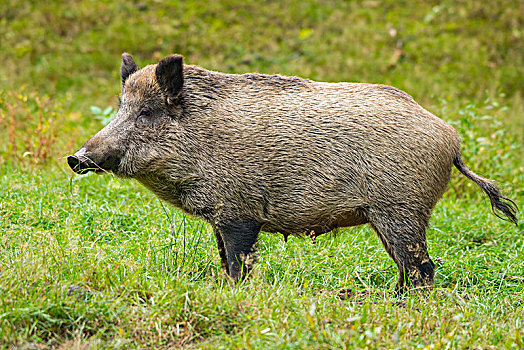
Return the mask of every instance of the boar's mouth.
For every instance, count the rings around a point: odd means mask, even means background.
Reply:
[[[108,156],[104,157],[101,161],[95,161],[96,157],[87,154],[84,147],[77,152],[73,155],[68,156],[67,159],[68,164],[73,171],[78,174],[84,174],[92,171],[99,174],[110,171],[115,171],[118,165],[118,160],[114,157]]]
[[[99,167],[92,161],[90,159],[78,157],[74,155],[72,155],[67,157],[67,160],[68,164],[73,171],[78,174],[84,174],[90,172],[90,171],[99,172],[104,171]]]

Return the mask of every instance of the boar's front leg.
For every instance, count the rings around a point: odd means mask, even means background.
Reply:
[[[225,249],[225,257],[221,251],[220,253],[223,267],[227,263],[228,273],[232,280],[236,282],[243,280],[248,274],[252,268],[255,258],[255,244],[257,240],[261,225],[252,221],[242,220],[237,221],[221,222],[213,225],[220,251],[220,241]]]
[[[229,270],[227,257],[223,239],[218,230],[214,229],[214,231],[217,242],[218,249],[221,261],[221,265],[222,269],[226,275],[228,274]]]

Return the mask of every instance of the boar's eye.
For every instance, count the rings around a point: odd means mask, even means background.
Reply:
[[[143,110],[138,114],[137,119],[137,123],[144,125],[149,125],[150,123],[151,112],[148,110]]]

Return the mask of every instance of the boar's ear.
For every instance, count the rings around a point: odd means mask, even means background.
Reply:
[[[166,97],[168,105],[174,103],[180,94],[183,86],[183,57],[179,55],[170,55],[159,62],[156,68],[156,78],[158,83]]]
[[[122,92],[123,95],[124,91],[125,82],[130,75],[139,70],[139,68],[134,61],[131,55],[127,53],[123,53],[122,56],[121,74]]]

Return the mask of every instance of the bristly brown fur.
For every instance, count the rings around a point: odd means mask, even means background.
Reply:
[[[121,107],[113,121],[88,141],[70,162],[81,172],[84,159],[119,176],[135,178],[165,201],[210,223],[214,230],[223,267],[233,280],[241,280],[249,272],[259,231],[276,232],[314,237],[338,228],[369,223],[377,233],[387,252],[397,265],[399,274],[397,288],[426,287],[433,285],[434,265],[428,254],[425,231],[433,208],[446,189],[453,165],[475,182],[489,195],[494,210],[516,223],[516,205],[500,195],[491,182],[476,175],[465,166],[460,157],[460,139],[453,127],[422,108],[406,93],[390,86],[353,83],[322,83],[299,78],[251,73],[240,75],[213,72],[200,67],[182,64],[182,57],[174,55],[137,71],[131,57],[123,56],[122,69],[123,90]]]

